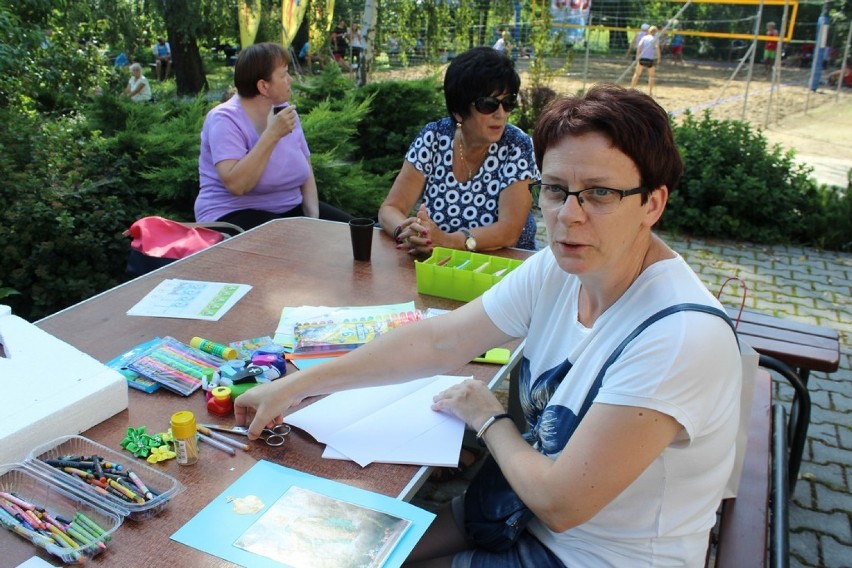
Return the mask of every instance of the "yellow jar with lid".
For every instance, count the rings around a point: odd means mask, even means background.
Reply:
[[[181,465],[191,465],[196,463],[198,459],[197,432],[196,423],[194,415],[191,411],[180,411],[173,414],[171,418],[171,429],[174,439],[174,445],[177,463]]]

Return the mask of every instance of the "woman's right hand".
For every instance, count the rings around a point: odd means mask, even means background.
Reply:
[[[283,412],[291,407],[300,403],[302,399],[295,399],[288,393],[286,381],[273,381],[250,389],[237,397],[234,402],[234,408],[236,425],[241,426],[249,425],[249,439],[254,440],[258,438],[264,428],[283,423]]]
[[[297,122],[297,115],[295,105],[289,105],[273,115],[269,123],[268,127],[278,138],[282,138],[295,130]]]

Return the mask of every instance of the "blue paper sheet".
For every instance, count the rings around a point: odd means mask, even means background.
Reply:
[[[236,547],[232,544],[265,513],[266,508],[274,503],[293,485],[337,499],[391,514],[410,521],[410,526],[384,565],[384,567],[400,567],[433,520],[435,515],[403,501],[301,472],[266,461],[261,460],[170,537],[174,540],[226,560],[245,566],[260,567],[280,567],[284,565],[269,559]],[[227,497],[239,498],[255,495],[265,504],[264,509],[254,514],[236,514]]]

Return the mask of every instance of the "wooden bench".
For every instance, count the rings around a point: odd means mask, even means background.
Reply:
[[[736,568],[763,567],[767,565],[767,553],[771,550],[771,559],[783,561],[787,558],[786,483],[777,484],[776,473],[786,476],[786,448],[776,456],[770,443],[773,421],[771,415],[771,377],[765,369],[759,369],[755,381],[748,430],[748,439],[737,496],[722,502],[717,526],[711,536],[707,565],[718,568]],[[775,536],[774,530],[779,524],[783,529],[784,538],[780,540]],[[786,508],[775,513],[776,504]],[[786,442],[786,437],[782,435],[781,440]],[[770,517],[770,502],[773,513]]]
[[[807,388],[810,371],[833,372],[839,368],[839,333],[834,329],[802,323],[749,310],[741,311],[737,308],[727,308],[727,312],[737,325],[737,334],[761,355],[760,365],[781,374],[794,388],[795,394],[790,410],[787,431],[789,453],[787,478],[790,492],[794,490],[798,475],[810,418],[810,398]]]

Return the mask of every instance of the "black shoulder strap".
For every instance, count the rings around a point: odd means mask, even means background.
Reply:
[[[657,321],[674,313],[685,311],[698,311],[718,316],[725,321],[736,335],[736,329],[732,321],[724,311],[714,307],[695,303],[680,303],[663,309],[649,317],[635,328],[614,350],[601,368],[590,389],[574,423],[576,428],[592,404],[601,386],[605,374],[608,369],[617,359],[629,343],[648,327]]]

